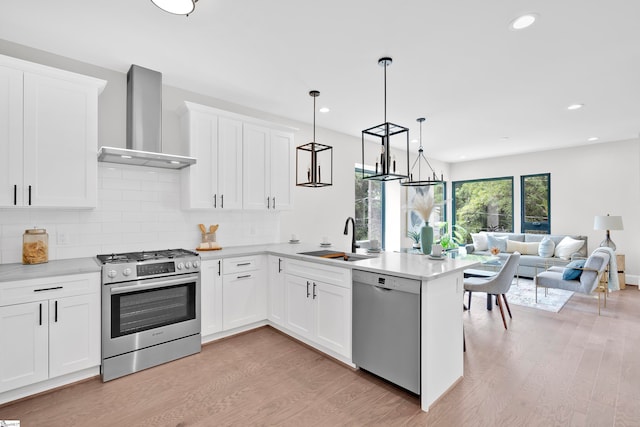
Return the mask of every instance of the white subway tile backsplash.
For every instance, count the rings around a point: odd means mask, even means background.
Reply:
[[[218,224],[217,239],[223,247],[276,242],[280,231],[280,217],[279,213],[256,211],[189,211],[181,209],[181,171],[100,163],[98,173],[99,184],[98,207],[92,210],[63,210],[30,208],[0,209],[0,263],[21,262],[22,250],[22,235],[25,229],[35,226],[46,228],[49,234],[49,260],[82,257],[91,257],[101,253],[108,253],[182,247],[188,249],[194,249],[200,241],[199,223],[210,225]]]

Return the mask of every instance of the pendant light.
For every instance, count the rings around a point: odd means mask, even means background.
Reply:
[[[313,99],[313,138],[312,142],[302,145],[296,148],[296,185],[306,187],[323,187],[332,185],[332,164],[333,160],[332,147],[330,146],[316,143],[315,129],[316,127],[316,99],[320,94],[318,90],[313,90],[308,93]]]
[[[427,119],[423,118],[416,119],[420,124],[420,137],[419,141],[420,145],[418,151],[418,156],[411,167],[408,180],[402,181],[400,185],[405,186],[427,186],[440,184],[444,182],[442,174],[440,178],[438,178],[431,165],[425,157],[422,142],[422,123]],[[422,166],[423,160],[426,165]]]
[[[193,12],[195,8],[195,3],[199,0],[151,0],[154,5],[167,12],[178,15],[185,15],[187,16]]]
[[[409,129],[389,122],[387,122],[386,101],[387,90],[386,73],[387,68],[392,62],[392,58],[388,57],[383,57],[378,60],[378,64],[384,68],[384,123],[364,130],[362,132],[362,155],[363,179],[383,181],[403,179],[408,178],[409,172]],[[406,140],[406,160],[407,170],[406,174],[400,173],[396,166],[396,158],[391,153],[391,147],[392,139],[402,144],[402,140]],[[371,150],[367,153],[366,149],[365,138],[369,140],[373,139],[379,143],[379,148]],[[367,175],[364,169],[366,162],[372,162],[372,167],[375,163],[375,171],[373,175]]]

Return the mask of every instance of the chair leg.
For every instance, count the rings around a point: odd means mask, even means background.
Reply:
[[[463,352],[466,352],[466,341],[464,331],[464,326],[463,328]]]
[[[506,322],[502,305],[501,300],[498,295],[496,299],[499,307],[505,329],[508,329]]]
[[[510,313],[510,308],[505,294],[502,294],[502,298],[504,302],[508,312],[510,318],[512,318],[511,311]]]
[[[471,303],[472,291],[468,291],[468,310],[472,309],[471,308]]]

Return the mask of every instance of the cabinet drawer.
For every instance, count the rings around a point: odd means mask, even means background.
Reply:
[[[63,297],[93,293],[99,293],[100,273],[91,273],[89,274],[73,275],[61,276],[29,280],[10,282],[0,284],[0,306],[3,306]]]
[[[308,279],[315,280],[351,289],[351,271],[346,268],[335,267],[317,263],[288,259],[286,263],[286,270],[287,274],[296,275]]]
[[[256,255],[256,256],[229,258],[223,260],[223,274],[232,274],[256,270],[260,269],[262,265],[263,256]]]

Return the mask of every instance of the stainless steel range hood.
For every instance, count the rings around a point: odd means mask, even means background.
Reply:
[[[196,158],[162,153],[162,77],[161,73],[132,64],[127,74],[127,132],[126,149],[113,147],[101,147],[98,153],[98,161],[106,162],[175,169],[180,169],[196,163]]]

